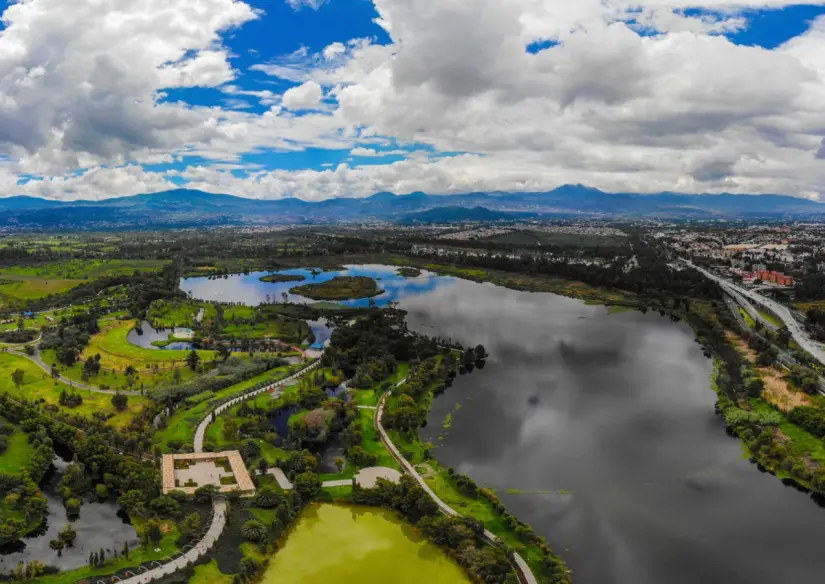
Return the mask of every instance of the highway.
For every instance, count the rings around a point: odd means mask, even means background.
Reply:
[[[769,309],[780,318],[788,329],[796,343],[824,366],[825,364],[825,353],[808,335],[791,313],[787,307],[771,299],[765,297],[751,290],[746,289],[731,282],[715,275],[685,259],[686,264],[700,272],[707,277],[717,282],[727,291],[735,295],[740,295]]]

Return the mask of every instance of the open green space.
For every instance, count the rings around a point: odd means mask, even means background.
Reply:
[[[158,271],[169,262],[164,260],[140,259],[129,260],[113,259],[100,260],[92,259],[79,259],[67,261],[20,267],[15,267],[0,269],[0,279],[10,275],[25,277],[51,279],[87,280],[111,276],[133,275],[135,271]]]
[[[128,396],[128,405],[124,411],[118,412],[111,403],[112,396],[80,389],[74,389],[54,379],[34,363],[23,357],[9,353],[0,353],[0,391],[4,391],[15,398],[21,397],[31,400],[43,400],[47,403],[59,406],[63,410],[89,417],[97,413],[109,416],[108,423],[118,429],[127,426],[131,419],[149,405],[149,399],[135,395]],[[82,404],[75,407],[60,406],[60,400],[62,392],[78,394],[82,399]],[[13,381],[12,376],[17,369],[23,372],[22,384],[18,388]]]
[[[27,435],[20,428],[15,427],[13,432],[7,437],[8,443],[5,451],[0,452],[0,473],[3,473],[16,476],[21,474],[23,469],[34,454],[34,448],[29,444]],[[4,423],[1,418],[0,423]]]
[[[93,336],[81,356],[83,360],[101,354],[101,367],[121,371],[131,365],[138,369],[144,369],[148,366],[157,364],[158,368],[167,367],[184,367],[186,363],[186,358],[190,351],[182,350],[164,350],[146,349],[133,344],[128,341],[128,334],[135,327],[135,322],[131,320],[118,321],[118,320],[105,319],[101,321],[101,332]],[[214,360],[215,356],[215,351],[198,351],[202,362]]]
[[[156,328],[185,327],[194,328],[196,324],[196,318],[200,310],[205,310],[201,322],[208,322],[214,318],[216,311],[215,305],[209,303],[178,299],[166,300],[161,299],[152,303],[147,314],[147,319]]]
[[[390,582],[397,584],[453,584],[470,581],[459,566],[438,548],[424,538],[389,510],[321,504],[311,506],[304,510],[280,549],[272,559],[262,578],[263,584],[307,584],[319,582],[357,582],[361,584],[383,584]]]
[[[315,300],[344,300],[375,297],[383,293],[374,279],[362,276],[338,276],[326,282],[300,286],[290,289],[291,293]]]
[[[751,398],[749,401],[754,410],[761,413],[772,412],[781,416],[782,421],[778,426],[779,430],[789,438],[790,442],[787,444],[791,453],[800,457],[807,457],[821,464],[825,464],[825,442],[805,430],[799,426],[788,421],[783,413],[761,398]]]
[[[212,560],[207,564],[196,566],[194,574],[189,580],[189,584],[231,584],[234,576],[221,573],[216,560]]]
[[[783,327],[784,325],[780,319],[770,311],[766,309],[762,308],[757,308],[758,312],[763,319],[774,327],[779,328]]]

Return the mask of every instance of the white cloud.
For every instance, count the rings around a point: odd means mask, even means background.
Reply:
[[[333,43],[315,53],[305,47],[251,68],[276,78],[251,88],[233,67],[221,37],[260,15],[242,0],[75,0],[28,0],[9,5],[3,14],[5,29],[0,32],[0,189],[57,196],[107,196],[165,188],[167,175],[141,171],[136,164],[171,157],[203,157],[211,162],[180,172],[196,188],[259,197],[297,195],[307,198],[368,195],[376,191],[543,190],[567,183],[581,183],[617,191],[779,192],[809,197],[825,191],[825,18],[817,20],[809,31],[775,50],[734,45],[719,33],[744,28],[752,14],[745,9],[776,8],[800,3],[785,0],[372,0],[391,43],[383,46],[368,38]],[[373,157],[378,164],[293,171],[270,171],[243,164],[243,154],[309,148],[348,150],[353,157]],[[224,94],[223,106],[197,107],[159,100],[165,89],[211,86]],[[16,172],[43,173],[44,179],[16,188]],[[538,39],[559,44],[533,55],[524,48]],[[318,8],[322,2],[291,0],[292,8]],[[387,153],[404,154],[404,161],[383,163]],[[299,85],[286,91],[276,89],[283,79]],[[685,8],[705,8],[705,13],[685,15]],[[241,168],[250,175],[240,179],[229,171]],[[419,144],[430,148],[410,153]],[[92,169],[76,177],[79,168]]]
[[[93,165],[102,162],[125,162],[148,150],[167,150],[209,140],[217,134],[216,111],[157,101],[162,89],[172,87],[216,86],[234,77],[220,34],[259,16],[250,6],[238,0],[102,0],[96,1],[30,0],[9,5],[2,16],[5,27],[0,33],[0,149],[20,162],[21,171],[39,172]]]
[[[324,4],[329,0],[286,0],[287,4],[294,10],[298,11],[305,7],[309,8],[313,10],[317,10]]]
[[[282,105],[286,108],[294,110],[298,110],[313,109],[320,105],[323,97],[323,91],[320,85],[314,81],[309,81],[299,86],[291,88],[283,94]]]

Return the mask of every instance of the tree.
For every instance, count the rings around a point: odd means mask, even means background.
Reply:
[[[265,509],[274,508],[280,505],[284,501],[283,496],[271,487],[264,487],[258,491],[255,499],[255,503],[257,506]]]
[[[308,502],[314,499],[321,492],[321,481],[318,474],[311,472],[305,472],[296,476],[295,481],[295,490],[301,497],[302,501]]]
[[[192,513],[184,518],[179,527],[181,533],[192,538],[198,534],[201,528],[201,519],[199,513]]]
[[[199,362],[200,362],[200,357],[194,349],[187,355],[186,360],[188,366],[189,366],[190,370],[195,371]]]
[[[62,556],[62,551],[65,546],[64,542],[59,539],[49,540],[49,547],[54,550],[58,552],[58,556]]]
[[[20,369],[15,369],[12,374],[12,380],[18,391],[20,391],[22,385],[24,380],[24,372]]]
[[[335,457],[334,463],[339,473],[341,473],[345,462],[343,458],[339,456],[340,457]]]
[[[75,540],[77,536],[77,534],[73,527],[71,523],[67,523],[64,527],[59,533],[59,538],[65,545],[70,547],[73,546]]]
[[[245,522],[241,528],[240,534],[247,540],[260,543],[266,541],[267,537],[267,530],[264,524],[257,520],[253,519]]]
[[[112,405],[114,406],[116,410],[122,412],[127,408],[128,404],[128,396],[120,393],[116,393],[111,400]]]

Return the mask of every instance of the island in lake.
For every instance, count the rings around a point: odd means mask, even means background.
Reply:
[[[262,276],[259,281],[272,283],[293,282],[298,282],[306,280],[305,276],[297,274],[282,274],[276,273]]]
[[[384,290],[379,288],[375,279],[363,276],[337,276],[331,280],[321,283],[304,285],[293,288],[289,292],[315,300],[346,300],[362,298],[371,298],[383,294]]]
[[[417,277],[421,274],[421,270],[418,268],[406,266],[398,268],[397,272],[399,275],[408,278],[413,278]]]

